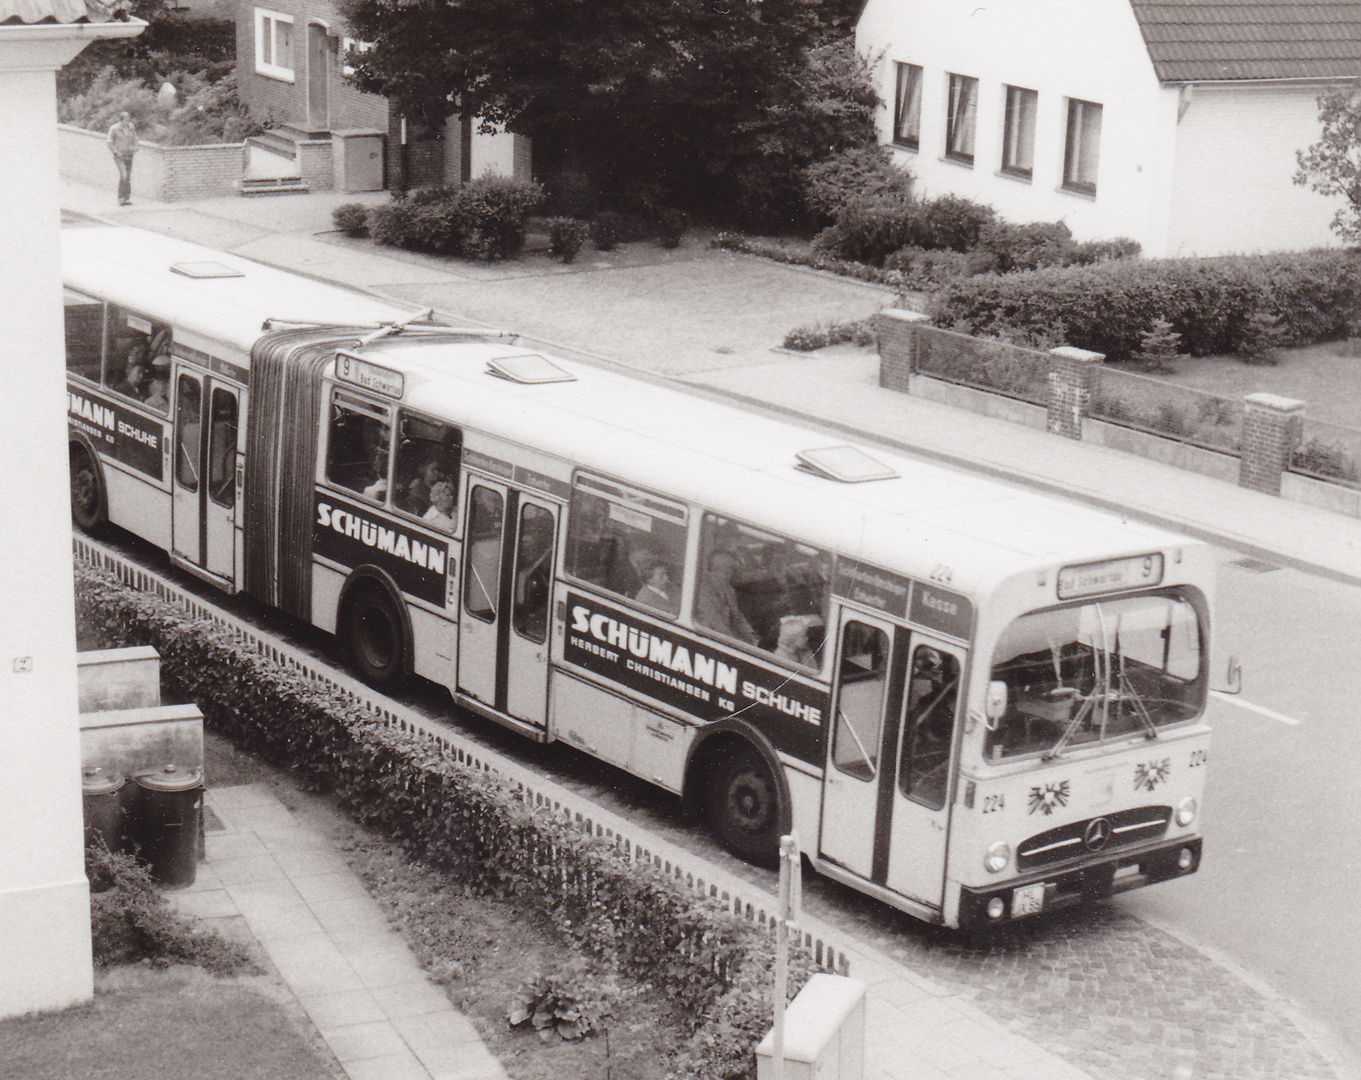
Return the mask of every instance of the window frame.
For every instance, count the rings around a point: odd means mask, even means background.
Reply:
[[[1094,197],[1097,192],[1103,107],[1101,103],[1067,97],[1062,189]],[[1096,118],[1093,126],[1090,121],[1091,116]],[[1094,125],[1094,138],[1091,129]],[[1089,145],[1094,141],[1095,147]]]
[[[254,10],[254,36],[255,70],[256,74],[290,83],[296,80],[295,68],[291,66],[293,61],[293,29],[295,21],[292,15],[256,6]],[[277,62],[280,58],[280,43],[278,39],[277,27],[282,24],[288,27],[287,51],[289,64],[285,65]]]
[[[1038,111],[1038,90],[1007,84],[1004,88],[1004,116],[1001,171],[1007,175],[1028,180],[1033,180],[1035,153],[1035,140]]]
[[[892,140],[894,145],[916,151],[920,150],[921,120],[921,106],[924,71],[921,65],[900,62],[896,64],[896,78]],[[905,76],[912,85],[905,86]]]
[[[948,72],[948,84],[945,147],[945,159],[972,167],[975,162],[979,82],[978,78]]]

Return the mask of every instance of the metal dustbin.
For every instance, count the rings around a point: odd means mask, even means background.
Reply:
[[[202,773],[197,769],[182,769],[172,763],[159,769],[140,772],[133,775],[135,783],[127,814],[127,836],[141,860],[147,864],[153,879],[168,886],[186,886],[194,883],[197,867],[204,787]]]
[[[108,773],[102,767],[90,765],[82,769],[82,795],[85,846],[101,843],[111,851],[118,852],[123,841],[124,817],[121,795],[126,779],[118,772]]]

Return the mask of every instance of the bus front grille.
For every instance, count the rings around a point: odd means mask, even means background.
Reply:
[[[1168,806],[1148,806],[1116,812],[1064,825],[1033,836],[1022,842],[1017,849],[1017,870],[1027,870],[1105,851],[1112,851],[1160,838],[1164,835],[1172,816],[1172,808]]]

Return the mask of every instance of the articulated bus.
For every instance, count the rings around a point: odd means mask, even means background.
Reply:
[[[738,856],[769,865],[792,828],[814,869],[921,919],[951,927],[983,928],[1196,872],[1202,852],[1199,818],[1206,773],[1210,601],[1215,568],[1207,545],[886,450],[848,445],[810,428],[542,353],[515,338],[441,325],[425,314],[168,238],[122,228],[77,228],[64,231],[72,508],[79,527],[119,526],[164,547],[176,566],[335,634],[358,673],[375,684],[410,672],[446,686],[457,704],[543,742],[564,741],[676,794]]]

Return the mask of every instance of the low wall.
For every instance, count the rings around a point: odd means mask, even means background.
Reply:
[[[244,168],[244,146],[240,143],[166,147],[140,140],[132,171],[132,196],[168,202],[236,195]],[[105,135],[66,125],[58,125],[59,162],[62,175],[77,182],[109,189],[111,206],[118,182],[118,171]]]
[[[1023,425],[1042,431],[1047,430],[1047,411],[1043,407],[1003,395],[937,379],[926,375],[913,374],[908,377],[906,392],[930,401]]]
[[[1088,417],[1083,420],[1083,441],[1143,457],[1184,470],[1208,476],[1234,484],[1238,484],[1240,463],[1237,456],[1210,450],[1151,433]]]

